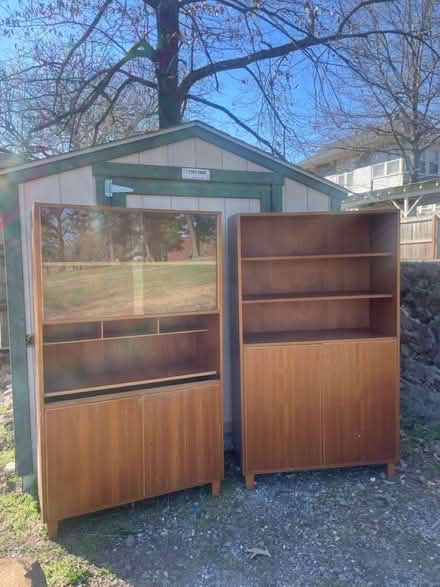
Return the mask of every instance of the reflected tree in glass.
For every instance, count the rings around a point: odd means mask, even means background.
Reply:
[[[214,215],[168,213],[151,211],[143,212],[67,207],[41,207],[44,310],[45,320],[93,320],[107,317],[187,312],[216,310],[217,272],[217,219]]]

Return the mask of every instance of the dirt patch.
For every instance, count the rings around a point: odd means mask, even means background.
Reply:
[[[40,561],[50,585],[185,586],[297,586],[438,585],[440,573],[440,431],[404,417],[402,424],[402,465],[393,480],[387,480],[381,467],[270,475],[257,477],[255,490],[246,490],[233,455],[227,455],[226,477],[220,498],[212,497],[207,486],[61,522],[58,542],[50,542],[40,521],[35,499],[16,490],[0,496],[0,556],[35,557]],[[247,550],[256,547],[267,551],[271,556],[253,556]]]

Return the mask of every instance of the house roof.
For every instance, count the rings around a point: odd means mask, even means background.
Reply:
[[[361,133],[348,136],[327,145],[322,148],[314,155],[300,162],[299,166],[306,170],[311,170],[317,167],[331,163],[335,161],[341,161],[358,156],[363,153],[367,153],[377,149],[379,147],[384,147],[391,146],[396,142],[392,135],[384,133],[380,135],[375,132],[367,130]]]
[[[189,138],[197,137],[254,162],[276,173],[290,178],[303,184],[325,193],[339,202],[346,197],[347,191],[342,187],[298,166],[282,160],[260,149],[200,121],[192,121],[171,128],[145,133],[121,140],[82,149],[11,167],[0,171],[0,183],[2,178],[8,183],[21,183],[49,175],[59,173],[95,163],[108,161],[129,154],[143,151]]]

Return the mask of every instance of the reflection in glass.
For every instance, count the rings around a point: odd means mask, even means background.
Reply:
[[[44,320],[96,319],[100,317],[202,311],[217,309],[216,289],[217,271],[216,265],[217,217],[209,214],[184,214],[159,212],[105,211],[101,209],[66,207],[41,207],[41,218],[43,273]]]

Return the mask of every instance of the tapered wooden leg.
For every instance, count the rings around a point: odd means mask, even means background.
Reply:
[[[221,481],[219,480],[215,481],[213,481],[211,485],[212,489],[212,496],[218,496],[220,495],[221,487]]]
[[[395,464],[393,463],[387,463],[386,467],[386,471],[387,477],[388,479],[392,478],[395,472]]]
[[[254,488],[255,474],[251,473],[245,475],[246,488],[250,489]]]
[[[58,531],[58,520],[55,519],[51,519],[47,521],[48,535],[49,539],[54,539],[57,537]]]

